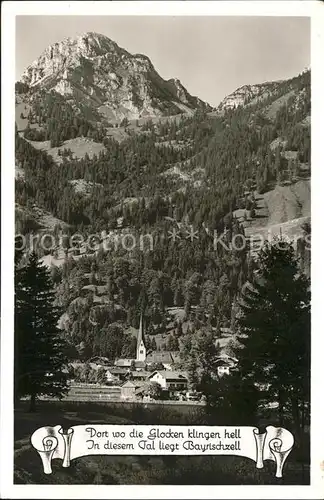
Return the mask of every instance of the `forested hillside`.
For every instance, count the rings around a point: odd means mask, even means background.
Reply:
[[[19,173],[16,180],[17,223],[22,234],[37,230],[37,210],[46,211],[66,225],[65,234],[81,233],[84,239],[93,234],[100,235],[98,249],[66,249],[64,258],[59,259],[59,247],[48,251],[38,248],[45,260],[51,253],[52,275],[56,285],[57,301],[64,311],[61,322],[71,346],[71,357],[86,359],[94,355],[106,356],[111,359],[120,356],[131,357],[135,348],[130,327],[137,327],[140,313],[144,309],[149,344],[160,349],[181,350],[184,361],[194,336],[212,330],[222,345],[224,332],[233,332],[238,292],[254,270],[254,262],[249,245],[230,245],[257,228],[309,216],[309,204],[310,148],[310,71],[295,78],[266,87],[266,96],[259,91],[255,97],[236,107],[222,105],[215,113],[200,108],[192,114],[130,122],[126,118],[114,125],[101,117],[83,114],[55,91],[47,92],[20,84],[16,86],[20,125],[16,127],[16,167]],[[65,141],[78,138],[103,146],[98,153],[79,157],[66,147]],[[279,193],[283,200],[281,214],[273,216],[273,193]],[[298,249],[306,269],[309,256],[299,244]],[[61,161],[56,161],[46,152],[53,147]],[[112,129],[124,132],[119,141],[110,133]],[[287,191],[296,193],[295,210]],[[63,229],[58,221],[54,229],[55,236]],[[136,244],[125,243],[128,234]],[[113,239],[104,240],[103,230]],[[222,235],[223,244],[216,240]]]

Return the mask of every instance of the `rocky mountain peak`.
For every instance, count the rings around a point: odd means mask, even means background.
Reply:
[[[198,108],[210,110],[210,106],[196,97],[191,96],[178,79],[166,81],[158,74],[149,58],[142,54],[131,54],[105,35],[92,32],[87,32],[75,38],[67,38],[48,47],[25,71],[22,76],[21,81],[32,87],[54,90],[72,100],[77,106],[81,104],[96,108],[108,118],[120,118],[124,116],[131,118],[138,118],[142,116],[148,116],[171,115],[191,111]]]
[[[238,106],[242,106],[249,105],[255,103],[256,99],[263,99],[267,97],[273,93],[283,81],[278,80],[278,81],[267,82],[259,84],[248,85],[244,85],[240,87],[233,92],[226,96],[219,105],[218,108],[219,111],[223,111],[227,109],[232,109]]]

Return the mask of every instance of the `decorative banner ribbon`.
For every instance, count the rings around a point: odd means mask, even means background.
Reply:
[[[256,462],[256,468],[263,468],[264,460],[271,460],[276,462],[276,477],[281,479],[284,464],[294,444],[294,437],[289,431],[283,428],[268,426],[263,434],[255,427],[198,426],[106,425],[102,424],[94,425],[74,425],[65,432],[60,425],[54,427],[48,426],[37,429],[31,437],[31,444],[38,452],[41,458],[45,475],[52,473],[51,463],[52,459],[59,458],[63,460],[62,467],[70,467],[70,461],[82,456],[95,455],[231,455],[247,457]]]

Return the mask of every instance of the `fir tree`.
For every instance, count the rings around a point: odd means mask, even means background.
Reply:
[[[241,305],[241,314],[238,320],[240,330],[239,339],[241,346],[237,353],[239,361],[238,369],[242,380],[253,380],[259,391],[259,398],[266,403],[278,402],[278,415],[280,424],[287,416],[296,424],[296,432],[305,426],[305,412],[309,408],[310,374],[310,286],[308,278],[300,272],[298,262],[294,255],[294,250],[291,244],[278,240],[271,244],[267,243],[259,254],[258,271],[254,277],[252,285],[245,288]]]
[[[54,304],[55,296],[49,270],[39,262],[36,254],[32,253],[26,266],[19,268],[18,262],[16,263],[15,290],[15,390],[16,397],[30,395],[30,409],[34,411],[37,395],[62,396],[67,389],[67,377],[63,370],[67,363],[65,356],[65,343],[61,337],[57,325],[59,317],[59,310]]]
[[[210,379],[207,386],[203,389],[206,399],[206,411],[213,425],[255,425],[258,405],[258,397],[257,390],[252,380],[242,378],[238,372],[234,371],[228,375],[224,375],[221,377]]]

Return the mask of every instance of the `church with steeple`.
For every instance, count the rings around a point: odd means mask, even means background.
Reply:
[[[145,345],[144,328],[143,319],[143,315],[141,314],[139,327],[137,335],[136,355],[136,359],[122,358],[116,360],[115,363],[116,366],[125,367],[131,367],[135,363],[135,368],[144,368],[146,364],[147,350]]]
[[[125,368],[129,369],[133,366],[137,370],[143,370],[148,365],[158,363],[162,363],[167,369],[171,369],[174,364],[179,361],[179,351],[148,351],[145,342],[145,337],[143,315],[141,314],[138,332],[137,332],[136,355],[136,359],[121,358],[116,360],[114,364],[121,368]]]
[[[141,313],[139,329],[137,339],[136,357],[136,361],[145,362],[146,358],[146,349],[144,336],[143,317]]]

